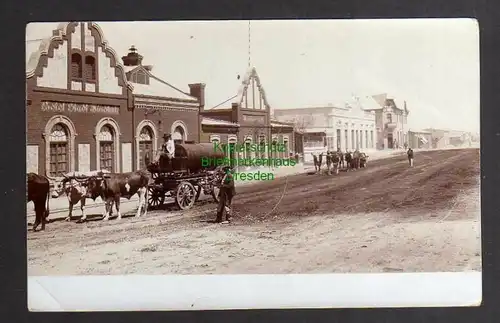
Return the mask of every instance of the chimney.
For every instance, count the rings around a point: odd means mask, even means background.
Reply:
[[[190,91],[190,95],[197,98],[199,100],[200,106],[200,111],[204,111],[205,101],[205,88],[206,84],[204,83],[195,83],[193,84],[189,84]]]
[[[122,57],[123,64],[126,66],[137,66],[142,65],[142,61],[143,57],[139,54],[138,54],[137,50],[133,44],[129,49],[129,53],[125,56]]]

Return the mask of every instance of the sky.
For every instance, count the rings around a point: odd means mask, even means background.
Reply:
[[[105,38],[120,56],[126,55],[132,43],[144,57],[143,64],[153,66],[153,74],[189,93],[188,83],[206,82],[206,108],[210,108],[237,94],[241,81],[236,76],[246,74],[249,59],[259,75],[270,105],[274,109],[299,108],[341,103],[352,99],[353,95],[360,97],[385,93],[401,102],[405,100],[410,113],[408,117],[409,129],[433,127],[479,132],[479,83],[479,31],[477,22],[472,19],[386,19],[380,20],[269,20],[251,21],[249,54],[249,30],[248,21],[99,22]],[[57,23],[36,23],[27,26],[27,57],[37,44],[34,40],[50,36]]]

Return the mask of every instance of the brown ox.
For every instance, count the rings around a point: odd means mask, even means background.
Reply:
[[[95,176],[100,172],[102,173],[103,171],[98,172],[94,171],[93,172],[79,173],[70,173],[63,175],[63,179],[54,189],[52,193],[52,197],[56,198],[64,194],[66,195],[69,203],[69,211],[68,215],[65,219],[65,221],[70,221],[72,217],[72,213],[74,206],[80,202],[80,207],[82,214],[81,221],[86,221],[87,217],[85,211],[87,195],[87,181],[90,177]],[[99,195],[94,198],[94,202]],[[101,195],[101,197],[104,202],[104,198]]]
[[[42,224],[41,230],[45,230],[45,226],[49,212],[50,184],[49,180],[44,176],[39,175],[34,173],[27,173],[27,202],[33,201],[34,205],[35,213],[35,221],[33,225],[33,231],[35,231],[40,223]]]
[[[146,200],[147,188],[149,180],[149,175],[144,171],[140,170],[135,172],[123,173],[119,173],[103,174],[102,177],[98,176],[93,176],[88,179],[87,196],[94,199],[101,195],[105,203],[105,214],[103,220],[108,220],[109,218],[113,203],[114,203],[118,214],[118,219],[121,219],[120,204],[120,198],[125,198],[130,199],[133,195],[138,194],[139,196],[139,203],[136,217],[141,216],[141,212],[144,207],[144,215],[147,215],[147,205]]]

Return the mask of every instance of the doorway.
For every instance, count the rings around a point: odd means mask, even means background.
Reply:
[[[388,147],[389,149],[393,149],[394,148],[393,145],[393,135],[394,134],[390,133],[387,135]]]

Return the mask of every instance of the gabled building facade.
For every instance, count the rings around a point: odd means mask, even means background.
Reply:
[[[306,162],[312,162],[312,154],[324,153],[328,150],[354,151],[355,149],[359,149],[363,151],[369,151],[375,149],[375,144],[377,140],[377,135],[375,127],[375,114],[362,109],[361,105],[355,99],[351,102],[320,107],[314,107],[295,109],[283,109],[275,110],[274,114],[278,120],[286,121],[292,123],[304,131],[304,154]]]
[[[91,22],[60,23],[54,33],[40,43],[38,49],[31,54],[26,66],[27,100],[27,171],[55,176],[59,176],[70,171],[85,171],[104,168],[114,172],[118,172],[131,169],[131,146],[133,139],[131,112],[133,108],[132,88],[127,81],[124,68],[113,49],[108,45],[99,26]]]
[[[235,143],[245,144],[248,148],[237,156],[237,158],[287,158],[296,153],[300,153],[295,145],[295,139],[294,124],[273,120],[271,112],[271,108],[267,99],[265,91],[255,68],[251,68],[247,72],[243,79],[239,90],[233,98],[230,106],[222,106],[209,109],[201,109],[200,114],[202,118],[202,141],[207,142],[219,141],[222,143],[237,144]],[[269,144],[271,143],[283,143],[287,150],[283,152],[271,153],[267,151],[262,153],[250,151],[250,144]]]
[[[400,102],[396,99],[390,97],[386,94],[381,94],[377,95],[369,96],[360,99],[360,103],[364,110],[375,112],[377,137],[378,140],[376,146],[377,149],[391,149],[404,147],[404,143],[408,143],[407,131],[408,133],[408,119],[409,111],[406,104],[406,101]]]
[[[68,172],[106,169],[112,172],[127,172],[144,167],[144,156],[146,152],[156,153],[161,144],[164,133],[171,133],[176,142],[200,142],[201,121],[199,111],[202,103],[198,98],[171,85],[152,73],[152,67],[142,65],[142,58],[133,47],[122,60],[106,41],[100,27],[95,22],[70,22],[59,24],[50,36],[39,43],[37,49],[27,58],[26,71],[27,101],[27,171],[52,176],[60,176]],[[190,92],[195,92],[203,85],[191,83]]]

